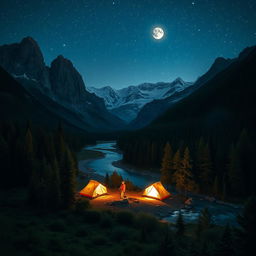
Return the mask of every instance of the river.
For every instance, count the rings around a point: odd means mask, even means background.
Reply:
[[[132,169],[125,166],[120,167],[120,165],[117,168],[115,162],[122,160],[122,154],[116,150],[116,141],[111,141],[109,142],[98,142],[96,145],[84,147],[86,148],[84,149],[98,151],[104,153],[104,157],[87,160],[83,163],[80,160],[80,166],[82,163],[81,169],[93,171],[95,173],[103,180],[103,178],[108,172],[109,176],[113,171],[117,171],[125,180],[130,180],[136,185],[142,188],[146,187],[146,186],[159,180],[160,175],[155,173],[143,171],[143,173],[135,168]],[[201,210],[207,207],[212,215],[215,223],[220,225],[224,225],[228,223],[234,226],[237,226],[236,217],[241,211],[242,207],[237,205],[234,205],[219,201],[213,202],[206,200],[204,196],[193,196],[193,209],[189,210],[182,210],[185,222],[196,222]],[[163,219],[171,222],[175,222],[178,215],[178,211],[173,211],[169,216]]]
[[[86,162],[86,167],[95,171],[98,175],[105,176],[107,172],[110,175],[113,171],[117,171],[119,175],[122,175],[123,179],[132,181],[136,185],[142,188],[154,182],[159,180],[159,174],[154,174],[143,171],[143,172],[133,169],[126,167],[120,167],[114,166],[113,162],[114,163],[122,159],[122,154],[116,150],[116,141],[112,141],[108,142],[100,142],[95,145],[85,147],[85,149],[90,150],[98,151],[104,153],[105,156],[102,158],[92,159]]]

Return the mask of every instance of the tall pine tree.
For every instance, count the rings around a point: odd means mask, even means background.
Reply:
[[[256,245],[255,241],[256,233],[256,198],[255,196],[250,198],[249,199],[246,203],[243,211],[241,215],[238,216],[238,222],[240,226],[240,227],[237,232],[238,239],[237,243],[238,247],[238,255],[241,256],[252,255],[254,254],[252,253],[256,251]]]
[[[52,166],[51,171],[49,185],[49,206],[53,209],[57,209],[60,207],[61,203],[61,197],[60,182],[60,178],[59,167],[56,159],[55,159]]]
[[[74,207],[75,200],[76,184],[76,171],[75,162],[71,153],[69,149],[67,148],[63,158],[62,161],[62,168],[60,172],[61,182],[61,187],[62,201],[64,208],[66,208],[70,209]]]
[[[171,146],[169,142],[167,142],[164,149],[164,154],[162,159],[161,172],[161,182],[166,185],[170,185],[172,182],[172,174],[173,176],[172,169],[172,154],[173,154]]]
[[[183,236],[185,231],[185,226],[183,218],[181,211],[179,211],[179,213],[176,223],[176,234],[179,236]]]
[[[204,144],[202,148],[201,154],[198,166],[199,168],[199,173],[200,181],[202,192],[208,193],[211,192],[213,178],[212,169],[212,164],[209,147],[208,144]]]
[[[190,155],[188,147],[186,147],[183,159],[182,158],[180,169],[175,172],[174,176],[176,184],[176,188],[181,192],[185,192],[186,195],[187,193],[187,191],[196,191],[197,189],[197,187],[195,182],[193,179],[193,175],[191,171],[192,167]]]
[[[233,255],[235,254],[233,240],[231,229],[230,228],[227,224],[220,239],[218,243],[217,244],[214,255],[216,256],[220,256]]]

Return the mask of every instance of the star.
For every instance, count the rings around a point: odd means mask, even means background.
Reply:
[[[66,47],[66,44],[64,43],[61,45],[64,47]]]
[[[190,3],[194,6],[195,4],[195,2]]]

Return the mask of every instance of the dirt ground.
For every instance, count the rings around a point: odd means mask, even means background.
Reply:
[[[91,199],[91,204],[94,208],[105,209],[110,209],[116,211],[125,210],[129,210],[135,212],[146,212],[156,216],[157,218],[161,219],[171,214],[175,210],[182,208],[184,206],[180,199],[176,197],[171,197],[164,200],[163,201],[155,199],[144,197],[141,196],[141,192],[127,192],[125,200],[120,199],[120,193],[115,190],[109,190],[107,195],[100,196],[94,199]]]

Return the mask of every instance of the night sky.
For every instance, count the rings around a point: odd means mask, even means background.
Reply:
[[[0,45],[7,43],[19,42],[24,36],[31,36],[40,44],[47,66],[56,56],[61,54],[65,57],[70,59],[78,70],[83,76],[86,86],[102,87],[108,85],[117,88],[148,82],[171,81],[177,77],[180,77],[187,81],[193,81],[210,67],[216,57],[220,56],[234,58],[243,48],[256,44],[256,0],[197,0],[191,1],[183,0],[49,0],[0,0]],[[156,25],[164,28],[165,36],[160,40],[153,39],[152,30]]]

